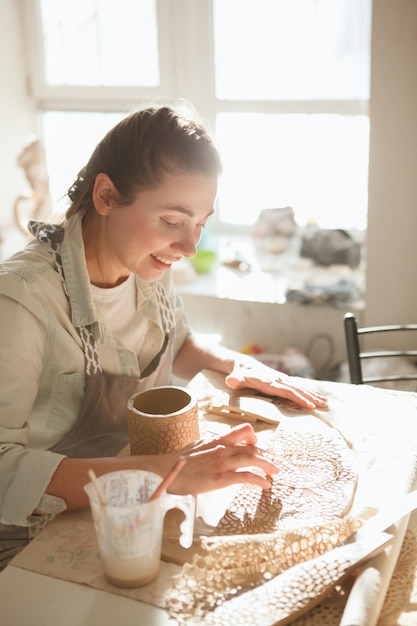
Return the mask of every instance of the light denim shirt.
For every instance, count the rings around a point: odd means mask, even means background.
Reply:
[[[47,244],[33,241],[27,247],[0,266],[0,386],[0,523],[26,526],[28,517],[40,503],[52,513],[65,509],[65,504],[57,498],[50,498],[43,494],[63,456],[49,451],[73,425],[79,413],[84,395],[85,359],[78,327],[93,324],[103,371],[117,375],[140,376],[137,355],[123,345],[116,335],[100,324],[93,302],[84,254],[80,217],[76,215],[65,222],[65,236],[60,249],[69,298],[64,293],[60,276],[56,270]],[[136,275],[138,323],[145,323],[148,328],[145,341],[152,341],[157,353],[164,340],[164,332],[156,295],[156,283],[144,281]],[[175,312],[176,326],[174,357],[190,332],[181,303],[172,286],[170,272],[166,272],[162,282]]]

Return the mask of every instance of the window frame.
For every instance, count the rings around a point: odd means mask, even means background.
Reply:
[[[125,112],[135,105],[160,99],[185,99],[190,101],[201,114],[211,129],[215,132],[216,115],[220,113],[263,113],[290,114],[294,113],[315,114],[364,115],[369,118],[369,99],[287,100],[243,100],[219,99],[215,97],[214,67],[213,4],[211,0],[156,0],[161,84],[157,87],[124,87],[47,85],[44,78],[42,32],[39,0],[21,0],[28,43],[28,58],[29,88],[34,101],[35,109],[40,112],[52,111],[109,112]],[[233,231],[248,232],[250,227],[221,222],[217,211],[213,223],[213,230],[227,233]]]
[[[41,111],[53,110],[60,111],[101,112],[121,112],[126,110],[126,105],[136,102],[154,100],[162,97],[174,89],[171,68],[170,57],[167,52],[173,47],[172,22],[173,4],[168,0],[156,0],[161,84],[157,87],[125,86],[50,85],[46,83],[45,77],[44,54],[40,4],[39,0],[21,0],[24,25],[28,48],[27,59],[28,63],[29,89],[34,99],[36,108]]]

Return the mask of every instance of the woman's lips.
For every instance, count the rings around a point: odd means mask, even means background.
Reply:
[[[181,259],[169,259],[165,257],[159,255],[153,254],[150,255],[158,262],[166,266],[170,267],[172,264]]]

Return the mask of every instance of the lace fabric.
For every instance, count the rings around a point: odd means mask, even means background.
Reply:
[[[219,606],[236,595],[264,584],[283,572],[299,564],[324,554],[343,543],[360,527],[361,523],[355,519],[337,520],[324,525],[289,530],[275,534],[259,534],[248,537],[243,535],[226,537],[201,537],[201,552],[195,555],[191,564],[185,564],[180,574],[173,578],[172,586],[166,598],[167,605],[170,615],[178,620],[188,617],[188,619],[204,616],[215,607]]]
[[[279,599],[279,594],[288,593],[294,597],[305,596],[305,588],[314,585],[316,571],[306,572],[298,579],[290,580],[288,590],[278,575],[305,562],[323,555],[344,543],[362,525],[359,519],[344,517],[350,508],[356,488],[357,472],[355,455],[337,431],[330,429],[329,434],[288,432],[278,429],[271,440],[268,455],[280,466],[280,472],[271,480],[271,489],[268,493],[250,485],[243,485],[233,500],[211,536],[201,536],[200,550],[172,581],[172,585],[166,597],[166,607],[172,617],[185,623],[204,616],[205,623],[245,623],[231,620],[231,615],[226,606],[230,600],[250,590],[263,589],[266,595],[262,603],[267,603],[266,597],[270,595],[275,606]],[[333,568],[329,563],[322,584],[331,586],[340,574],[340,567]],[[217,606],[217,611],[225,612],[224,620],[211,615]],[[341,566],[342,571],[351,562],[347,559]],[[301,587],[299,595],[296,588],[299,583]],[[244,616],[239,608],[240,620]],[[262,599],[263,590],[258,597]]]

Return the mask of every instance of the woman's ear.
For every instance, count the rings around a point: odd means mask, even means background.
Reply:
[[[114,204],[117,195],[117,191],[113,183],[107,174],[101,173],[96,176],[96,177],[93,189],[92,198],[97,213],[104,216],[109,214]]]

